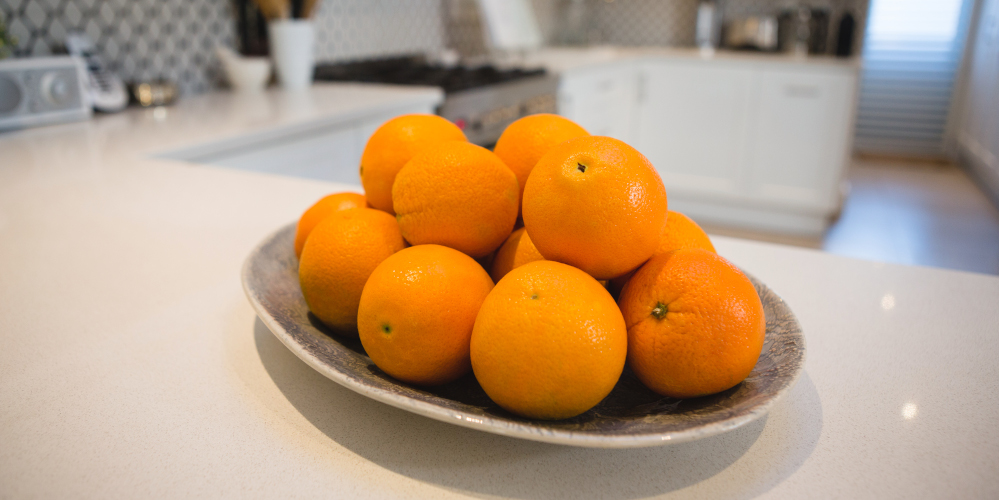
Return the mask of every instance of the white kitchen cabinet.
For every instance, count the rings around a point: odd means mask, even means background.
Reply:
[[[609,136],[628,142],[633,140],[633,119],[637,93],[635,67],[632,63],[613,63],[594,68],[586,68],[565,72],[560,75],[560,84],[558,94],[558,112],[577,123],[593,135]]]
[[[243,148],[236,152],[224,152],[211,158],[204,158],[199,162],[220,166],[351,184],[360,184],[359,171],[360,159],[369,138],[377,128],[390,119],[401,114],[416,113],[432,113],[428,108],[379,114],[350,123],[315,129],[310,132],[281,137]]]
[[[739,196],[743,189],[744,151],[748,132],[746,118],[751,101],[752,71],[745,68],[720,67],[696,61],[685,64],[653,61],[644,63],[639,68],[639,102],[636,120],[636,139],[632,145],[649,158],[663,179],[670,196],[683,192],[692,195]]]
[[[358,164],[364,143],[359,141],[357,125],[346,125],[317,131],[307,136],[286,137],[245,148],[236,153],[219,155],[214,158],[202,159],[201,163],[253,171],[272,173],[351,184],[358,184]]]
[[[778,206],[798,208],[805,212],[813,211],[820,215],[832,214],[839,205],[839,180],[850,155],[849,136],[852,120],[854,81],[849,75],[815,73],[796,71],[766,71],[759,74],[758,96],[747,151],[749,177],[747,191],[751,198]]]
[[[233,168],[243,170],[293,176],[356,185],[360,183],[359,172],[360,159],[369,138],[380,125],[396,116],[413,113],[433,114],[435,101],[421,104],[378,109],[365,113],[356,113],[350,117],[304,124],[289,128],[272,130],[261,134],[251,134],[241,137],[165,153],[158,156],[201,164]]]
[[[853,72],[825,71],[823,67],[743,64],[705,60],[658,60],[643,61],[638,70],[640,90],[636,117],[635,146],[649,158],[663,178],[672,207],[700,221],[801,234],[820,234],[839,208],[841,179],[849,159],[856,76]]]
[[[650,159],[667,186],[669,206],[699,221],[753,229],[813,235],[822,233],[839,209],[842,180],[851,155],[858,66],[857,60],[813,57],[803,59],[780,55],[727,52],[705,54],[696,49],[606,48],[589,49],[548,48],[532,55],[530,61],[560,73],[559,112],[595,134],[612,136],[626,141]]]

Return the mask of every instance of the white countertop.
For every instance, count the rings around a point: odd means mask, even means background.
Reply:
[[[0,135],[0,428],[0,497],[210,497],[513,498],[831,498],[934,498],[998,496],[998,282],[994,276],[859,261],[808,250],[715,237],[719,253],[758,277],[786,300],[803,325],[807,346],[805,372],[794,389],[764,419],[718,437],[665,447],[627,450],[581,449],[523,441],[452,426],[368,400],[322,377],[297,359],[256,318],[242,292],[239,277],[243,259],[258,242],[328,192],[359,188],[151,158],[159,151],[331,119],[358,106],[397,99],[433,97],[427,91],[331,85],[314,88],[311,105],[296,109],[290,96],[272,92],[262,104],[221,93],[180,102],[159,122],[150,110],[136,110],[83,123]]]

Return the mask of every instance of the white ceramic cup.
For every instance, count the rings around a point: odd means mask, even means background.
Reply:
[[[313,42],[314,38],[313,27],[310,21],[306,19],[283,19],[270,22],[268,26],[271,55],[276,67],[279,81],[282,87],[287,90],[302,90],[308,88],[311,84],[314,68],[314,61]]]

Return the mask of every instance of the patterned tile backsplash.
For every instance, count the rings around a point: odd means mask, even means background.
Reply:
[[[636,46],[641,45],[655,45],[678,46],[694,45],[695,35],[695,23],[699,1],[695,0],[675,0],[671,1],[653,0],[620,0],[611,2],[603,1],[595,2],[592,16],[596,19],[594,27],[601,42],[616,45]]]
[[[106,63],[127,82],[161,79],[177,82],[182,94],[199,93],[221,85],[222,78],[214,50],[217,45],[236,46],[235,17],[231,0],[0,0],[0,13],[6,20],[11,34],[18,40],[14,56],[37,56],[60,52],[68,32],[84,32],[92,39]],[[444,47],[443,22],[440,0],[322,0],[315,16],[318,60],[338,60],[380,56],[407,52],[438,51]]]
[[[317,42],[316,51],[317,60],[324,61],[346,60],[384,56],[404,53],[437,52],[445,48],[443,5],[441,0],[321,0],[315,16]]]
[[[236,46],[236,34],[233,0],[0,0],[0,13],[5,18],[10,33],[18,39],[14,56],[46,55],[60,51],[67,33],[77,31],[88,34],[109,66],[128,82],[161,79],[177,82],[183,95],[202,92],[221,85],[221,74],[213,49],[218,45]],[[449,46],[468,57],[485,52],[475,0],[321,0],[315,16],[318,61],[346,60],[419,52],[437,52]],[[699,0],[531,0],[545,40],[550,44],[581,43],[690,46],[694,44],[694,26]],[[852,10],[859,19],[859,41],[869,0],[720,0],[724,18],[761,13],[770,13],[799,4],[829,8],[835,21],[844,10]]]
[[[230,3],[226,0],[0,0],[0,10],[7,22],[10,33],[19,40],[14,56],[45,55],[55,53],[63,46],[66,33],[83,31],[93,40],[106,63],[126,81],[164,79],[177,82],[182,93],[196,93],[215,87],[221,79],[213,51],[217,44],[233,45],[234,25]]]

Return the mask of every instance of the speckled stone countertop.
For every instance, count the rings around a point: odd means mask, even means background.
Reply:
[[[718,252],[760,279],[787,302],[801,323],[808,347],[805,370],[795,387],[762,419],[720,436],[663,447],[609,450],[576,448],[525,441],[453,426],[369,400],[321,376],[289,352],[256,317],[241,289],[240,270],[246,256],[264,237],[291,221],[324,193],[359,188],[152,158],[157,152],[350,114],[364,104],[440,98],[432,91],[322,85],[309,94],[313,104],[295,110],[295,99],[274,92],[256,112],[224,93],[185,101],[157,118],[152,110],[135,110],[82,123],[0,135],[0,497],[87,498],[215,497],[454,498],[978,498],[998,495],[998,282],[997,277],[855,260],[808,250],[715,237]]]

